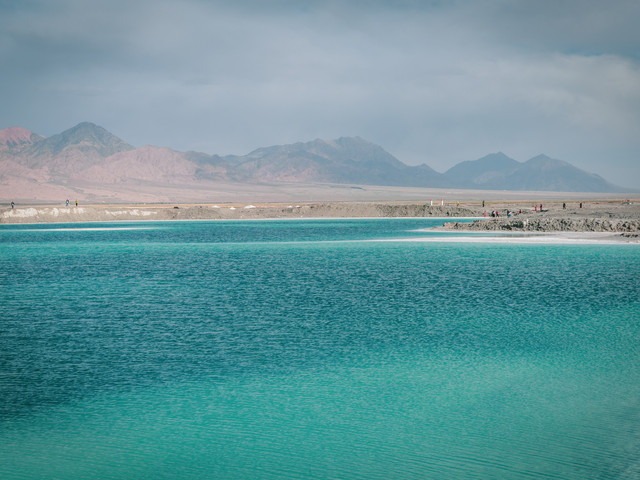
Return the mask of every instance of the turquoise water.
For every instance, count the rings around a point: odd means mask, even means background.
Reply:
[[[492,478],[623,479],[640,478],[640,248],[635,245],[545,245],[375,241],[447,235],[415,231],[439,223],[428,219],[195,222],[0,226],[0,478],[205,478],[426,479]]]

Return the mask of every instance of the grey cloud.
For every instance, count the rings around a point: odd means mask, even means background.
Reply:
[[[611,2],[603,2],[596,0],[567,0],[563,1],[543,0],[534,2],[523,0],[503,0],[495,2],[480,2],[484,12],[478,12],[477,18],[479,23],[492,30],[497,38],[511,43],[519,48],[588,55],[613,54],[637,58],[640,54],[640,36],[637,32],[637,23],[640,16],[640,3],[634,0],[618,0]]]

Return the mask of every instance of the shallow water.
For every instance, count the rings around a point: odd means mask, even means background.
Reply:
[[[375,220],[248,221],[0,226],[0,446],[0,478],[576,478],[638,478],[640,470],[640,248],[632,245],[507,245],[374,241],[425,237],[421,229],[439,222],[427,219]]]

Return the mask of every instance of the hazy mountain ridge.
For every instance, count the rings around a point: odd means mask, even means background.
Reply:
[[[553,159],[545,155],[539,155],[527,161],[522,163],[508,157],[502,151],[474,161],[461,162],[447,171],[445,175],[449,180],[460,188],[504,190],[528,190],[547,191],[584,192],[623,192],[628,190],[609,183],[598,175],[586,172],[564,161]]]
[[[407,166],[379,146],[358,137],[343,137],[333,141],[329,141],[318,139],[304,143],[300,142],[288,145],[280,145],[257,149],[245,156],[229,158],[243,178],[266,179],[273,181],[312,181],[330,183],[348,183],[370,185],[409,186],[441,186],[441,175],[425,165],[416,167]]]
[[[505,190],[575,191],[592,192],[620,192],[625,190],[607,182],[599,176],[582,171],[568,163],[541,155],[521,163],[500,152],[472,161],[461,162],[444,173],[439,173],[426,165],[408,166],[379,146],[358,137],[344,137],[331,141],[317,139],[313,141],[259,148],[245,155],[220,156],[197,152],[178,152],[165,147],[145,146],[136,148],[95,124],[84,122],[59,134],[46,138],[20,127],[0,130],[0,181],[10,193],[38,189],[55,192],[67,190],[82,192],[89,184],[116,198],[119,186],[127,186],[133,192],[137,186],[158,190],[177,184],[188,190],[190,185],[200,188],[213,188],[221,182],[243,184],[281,184],[300,183],[343,184],[433,188],[437,187]]]

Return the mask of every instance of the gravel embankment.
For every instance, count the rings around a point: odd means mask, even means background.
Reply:
[[[273,204],[259,205],[236,204],[230,205],[118,205],[107,206],[99,205],[61,207],[45,206],[37,206],[6,208],[0,209],[0,223],[27,223],[128,221],[143,220],[197,220],[242,219],[295,218],[345,218],[368,217],[374,218],[393,217],[464,217],[481,215],[476,209],[452,206],[428,206],[416,203],[334,202],[323,202],[294,205]]]
[[[478,220],[466,224],[455,222],[444,223],[443,228],[457,230],[486,231],[514,231],[537,232],[640,232],[640,220],[626,219],[591,218],[518,218],[502,219],[491,218],[486,220]]]

